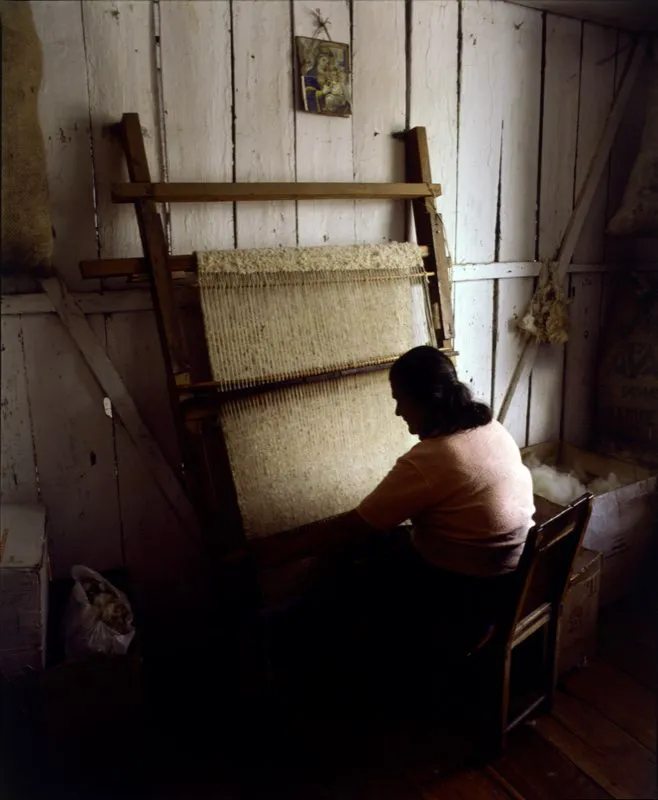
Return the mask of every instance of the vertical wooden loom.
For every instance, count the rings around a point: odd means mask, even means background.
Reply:
[[[253,387],[221,391],[211,377],[205,341],[191,343],[186,336],[174,290],[172,273],[196,270],[195,255],[169,256],[163,224],[155,203],[188,202],[236,202],[288,200],[347,200],[390,199],[411,201],[418,243],[425,257],[434,333],[437,346],[452,356],[453,320],[450,296],[449,261],[441,222],[433,200],[440,195],[440,185],[432,184],[426,130],[420,127],[394,136],[404,141],[406,152],[406,183],[152,183],[138,114],[128,112],[113,129],[121,141],[127,163],[130,182],[112,185],[112,202],[134,204],[145,258],[82,261],[81,271],[84,278],[132,277],[142,274],[149,276],[157,325],[166,367],[169,396],[182,449],[185,472],[179,473],[194,503],[209,544],[216,556],[223,559],[243,549],[245,536],[223,432],[217,416],[221,404],[230,399],[314,381],[330,380],[368,371],[388,369],[390,363],[326,372],[308,377],[265,382]]]

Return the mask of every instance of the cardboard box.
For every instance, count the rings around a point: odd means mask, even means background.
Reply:
[[[548,442],[522,450],[524,460],[533,455],[542,463],[567,471],[573,471],[585,483],[596,477],[607,478],[612,471],[622,483],[621,487],[596,496],[594,500],[591,518],[583,543],[586,548],[601,552],[603,556],[601,579],[601,605],[606,605],[620,598],[634,587],[650,552],[656,532],[656,473],[635,464],[585,451],[562,442]],[[537,511],[535,521],[540,522],[558,513],[561,507],[536,495],[535,499]]]
[[[8,677],[20,675],[27,668],[37,669],[45,667],[48,594],[48,567],[45,507],[38,505],[16,505],[0,504],[0,671]]]
[[[602,553],[583,548],[576,557],[568,590],[561,612],[558,633],[558,647],[557,670],[558,678],[573,669],[583,667],[595,653],[600,591],[600,580],[602,561]]]

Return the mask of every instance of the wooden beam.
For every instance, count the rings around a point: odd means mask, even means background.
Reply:
[[[152,475],[158,488],[186,529],[192,531],[198,530],[198,520],[181,482],[165,458],[138,410],[120,375],[87,321],[83,311],[58,277],[40,280],[41,285],[49,300],[104,393],[108,398],[145,465]]]
[[[418,244],[429,248],[428,267],[436,272],[436,279],[429,282],[429,291],[437,343],[441,347],[449,347],[454,334],[449,268],[442,221],[435,208],[434,196],[430,194],[417,197],[411,200]],[[431,172],[426,130],[424,127],[417,127],[405,133],[406,175],[409,180],[424,182],[418,185],[431,185]]]
[[[204,529],[214,545],[220,545],[220,529],[225,541],[245,543],[244,530],[223,430],[220,424],[209,431],[204,431],[201,424],[193,432],[183,419],[177,383],[190,382],[190,368],[181,321],[175,297],[164,230],[155,202],[152,198],[136,198],[134,202],[145,258],[149,271],[159,336],[167,369],[168,392],[185,463],[189,468],[191,488],[206,487],[196,492]],[[130,181],[150,184],[150,173],[138,114],[126,113],[119,127],[127,162]]]
[[[410,200],[416,198],[435,197],[441,194],[440,184],[420,183],[204,183],[154,183],[136,180],[130,183],[113,183],[112,188],[112,200],[116,203],[133,203],[138,200],[149,199],[156,202],[181,202],[185,203],[308,200],[346,200],[389,199]]]
[[[106,259],[84,260],[80,262],[80,269],[83,278],[136,277],[142,275],[148,275],[148,267],[145,258],[118,258],[116,259]],[[170,272],[196,272],[197,267],[195,253],[173,256],[167,256]],[[424,258],[428,256],[428,248],[420,246],[421,254]]]
[[[558,280],[563,283],[603,172],[608,162],[609,155],[618,129],[633,88],[636,82],[646,55],[646,43],[641,42],[636,45],[621,82],[619,90],[593,157],[557,254],[557,268]],[[529,339],[525,342],[498,413],[498,421],[504,423],[515,393],[523,375],[533,369],[540,344],[534,339]]]
[[[575,208],[570,218],[557,254],[558,274],[563,280],[574,253],[602,175],[608,163],[609,155],[633,89],[646,56],[646,43],[640,42],[635,47],[622,79],[619,91],[616,97],[584,181],[576,200]]]
[[[189,376],[189,368],[181,325],[174,300],[167,246],[162,222],[153,199],[137,199],[135,207],[140,234],[147,262],[150,267],[151,283],[158,327],[168,374],[167,378],[173,407],[175,407],[175,375]],[[131,181],[150,182],[150,173],[139,116],[134,113],[123,114],[120,130],[129,173]]]
[[[116,258],[112,259],[92,259],[80,261],[80,269],[82,277],[86,279],[98,278],[124,277],[129,278],[148,275],[149,269],[145,258]],[[167,261],[170,272],[196,272],[196,258],[194,254],[186,254],[177,256],[169,255]]]
[[[106,314],[154,310],[150,291],[146,288],[134,288],[129,284],[115,290],[102,292],[76,292],[71,294],[85,314]],[[453,283],[535,277],[539,276],[540,262],[496,262],[487,264],[468,264],[452,266],[450,276]],[[32,293],[8,294],[0,295],[0,314],[5,315],[56,313],[47,295],[41,292]],[[629,265],[616,263],[572,264],[568,267],[568,274],[612,274],[623,271],[637,273],[658,273],[658,263],[649,262]],[[183,280],[174,282],[174,293],[177,306],[198,306],[198,296],[195,288]],[[118,261],[138,261],[140,259],[119,259]]]

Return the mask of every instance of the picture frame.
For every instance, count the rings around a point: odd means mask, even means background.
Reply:
[[[348,44],[305,37],[295,37],[297,60],[297,70],[300,101],[300,109],[308,113],[339,117],[350,117],[352,112],[350,48]]]

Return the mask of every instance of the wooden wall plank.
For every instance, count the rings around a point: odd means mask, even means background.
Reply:
[[[233,3],[235,128],[235,173],[237,181],[295,181],[293,87],[290,74],[292,62],[290,7],[287,0],[253,0],[253,3]],[[294,246],[296,242],[296,210],[294,201],[240,204],[236,207],[238,247]]]
[[[338,118],[299,112],[296,117],[296,176],[298,181],[352,181],[354,173],[352,123],[350,118]],[[298,203],[298,243],[303,246],[322,244],[352,244],[355,239],[355,202],[343,201],[309,201]],[[293,0],[294,35],[312,37],[317,29],[312,11],[315,7],[323,17],[331,21],[330,31],[332,40],[343,43],[350,43],[351,18],[349,0],[324,0],[311,6],[304,0]],[[295,75],[296,86],[300,83],[296,70]]]
[[[501,145],[503,136],[501,101],[504,90],[501,84],[503,77],[497,68],[497,59],[503,55],[498,41],[501,34],[500,19],[496,12],[497,3],[490,0],[479,0],[462,4],[462,51],[457,193],[458,201],[455,252],[455,263],[487,263],[495,260],[495,232]]]
[[[541,15],[537,12],[505,3],[477,1],[464,4],[458,174],[458,203],[456,260],[461,263],[487,262],[499,260],[515,260],[534,257],[536,176],[538,148],[541,46]]]
[[[492,400],[493,344],[494,281],[480,281],[454,284],[455,330],[455,349],[459,352],[458,369],[460,379],[468,384],[477,398],[490,404]]]
[[[541,260],[555,258],[574,204],[574,176],[577,141],[582,22],[547,14],[546,26],[544,102],[542,121],[541,183],[540,188],[538,253]],[[561,345],[540,345],[531,378],[531,394],[529,407],[528,444],[559,439],[560,435],[562,404],[565,346]]]
[[[502,37],[498,45],[497,69],[502,73],[502,122],[504,128],[500,186],[500,240],[497,260],[508,261],[532,259],[535,253],[537,211],[536,207],[540,117],[541,82],[542,16],[540,12],[506,3],[497,3],[497,25]]]
[[[82,279],[79,268],[79,260],[97,257],[93,177],[90,142],[90,127],[84,37],[79,0],[46,0],[31,3],[35,26],[41,42],[44,68],[39,98],[39,114],[46,152],[52,227],[54,232],[54,263],[71,290],[98,290],[100,281]]]
[[[615,214],[621,204],[628,179],[640,145],[645,114],[648,82],[641,75],[633,89],[611,151],[607,197],[606,222]],[[632,54],[633,36],[619,32],[617,39],[617,54],[615,62],[615,96],[619,89],[624,70]],[[605,242],[605,259],[615,259],[628,253],[628,244],[624,238],[610,237]]]
[[[124,0],[82,0],[84,30],[86,43],[90,114],[91,114],[100,247],[101,257],[125,257],[141,254],[141,249],[134,207],[113,205],[110,198],[110,183],[126,179],[125,159],[121,148],[105,127],[118,122],[125,112],[138,112],[143,130],[147,155],[154,181],[160,177],[159,126],[156,110],[157,91],[153,78],[153,55],[152,8],[150,3]]]
[[[104,411],[102,392],[75,348],[58,317],[51,315],[34,315],[24,319],[24,342],[26,366],[32,413],[40,491],[50,518],[51,554],[54,577],[65,577],[74,563],[83,563],[95,569],[116,568],[122,564],[121,542],[112,427],[112,421]]]
[[[139,607],[148,615],[155,614],[164,602],[171,604],[181,603],[193,593],[199,571],[198,530],[185,530],[152,478],[120,421],[116,425],[116,446],[118,481],[125,560]],[[107,319],[107,352],[120,373],[139,411],[169,463],[177,466],[180,462],[180,453],[166,387],[164,365],[154,317],[150,312],[115,313]]]
[[[580,73],[582,22],[548,14],[546,24],[546,41],[544,99],[542,122],[541,178],[539,216],[539,256],[542,260],[555,258],[568,222],[574,203],[574,174],[576,159]]]
[[[574,445],[584,447],[589,444],[593,430],[593,420],[596,379],[596,370],[600,324],[601,296],[601,275],[571,275],[569,296],[571,301],[569,309],[570,340],[567,346],[566,357],[563,409],[563,438]]]
[[[169,181],[231,181],[233,172],[231,25],[229,0],[215,0],[211,2],[170,0],[160,4],[163,99],[165,114]],[[171,244],[173,253],[188,253],[197,250],[229,248],[233,246],[233,210],[229,204],[188,204],[171,208]]]
[[[457,204],[458,83],[458,42],[459,4],[449,0],[412,0],[411,40],[410,111],[410,126],[426,126],[433,178],[442,185],[442,195],[437,201],[437,207],[442,216],[449,250],[455,256]]]
[[[540,344],[535,362],[530,383],[530,393],[528,429],[528,445],[559,440],[561,432],[565,350],[565,345],[556,345]]]
[[[575,186],[576,197],[582,187],[601,136],[613,101],[614,92],[615,58],[617,43],[616,31],[585,23],[583,33],[582,67]],[[608,168],[603,174],[595,197],[589,212],[574,254],[574,260],[580,263],[593,263],[602,261],[607,201]]]
[[[494,411],[497,415],[506,393],[510,381],[523,347],[523,342],[516,329],[516,321],[524,315],[532,297],[535,281],[531,277],[497,281],[497,292],[496,329],[494,333],[496,340],[494,370]],[[519,446],[526,446],[529,382],[527,376],[519,385],[506,418],[505,425]]]
[[[404,0],[381,0],[376,3],[354,3],[353,8],[353,111],[352,122],[354,157],[354,181],[359,182],[395,182],[404,180],[404,144],[392,138],[392,133],[404,130],[406,101],[405,10]],[[375,243],[405,240],[405,212],[403,203],[392,201],[369,201],[355,203],[355,229],[356,241],[362,243]]]
[[[23,318],[19,316],[1,316],[0,343],[1,358],[0,381],[2,444],[0,478],[0,496],[3,503],[37,502],[38,494],[32,428],[32,424],[23,350]]]

